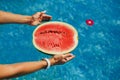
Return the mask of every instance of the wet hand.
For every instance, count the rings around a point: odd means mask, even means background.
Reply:
[[[48,21],[52,19],[52,16],[45,14],[47,12],[45,11],[41,12],[38,12],[33,15],[32,14],[32,19],[30,23],[30,25],[37,25],[41,23],[43,21]]]
[[[54,55],[56,56],[54,56],[50,59],[51,65],[58,65],[63,64],[71,60],[75,57],[73,54],[68,53],[68,54]]]

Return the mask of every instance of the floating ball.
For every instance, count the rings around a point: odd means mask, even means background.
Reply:
[[[87,21],[86,19],[86,24],[90,26],[91,26],[95,23],[94,22],[92,19],[88,19]]]

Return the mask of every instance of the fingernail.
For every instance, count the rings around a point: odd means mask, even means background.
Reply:
[[[76,56],[72,54],[71,54],[74,58]]]
[[[45,10],[41,12],[45,13],[48,11]]]
[[[69,54],[74,55],[72,53]]]

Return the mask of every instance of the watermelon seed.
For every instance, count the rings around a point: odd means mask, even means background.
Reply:
[[[42,32],[40,32],[40,34],[44,34],[48,32],[46,31]]]
[[[60,45],[58,44],[55,44],[51,47],[55,48],[53,47],[60,47]]]
[[[52,33],[52,30],[49,30],[48,33]]]
[[[61,33],[65,34],[65,32],[60,31],[56,31],[48,30],[50,31],[44,31],[39,33],[41,34],[50,33],[54,33],[61,34]]]

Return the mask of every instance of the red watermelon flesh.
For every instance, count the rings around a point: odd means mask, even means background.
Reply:
[[[67,53],[71,51],[76,47],[78,42],[77,37],[77,31],[70,25],[66,23],[60,22],[49,22],[45,23],[41,25],[36,28],[33,34],[33,42],[36,48],[41,51],[46,53],[53,54],[60,54]]]

